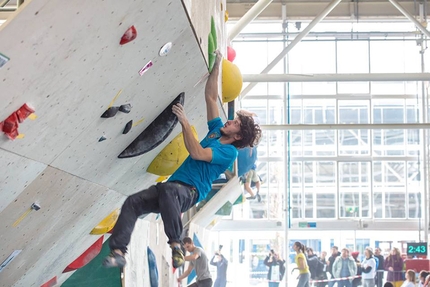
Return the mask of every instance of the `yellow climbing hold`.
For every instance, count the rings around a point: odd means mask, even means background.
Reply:
[[[90,233],[90,234],[95,235],[99,235],[104,234],[110,231],[114,226],[118,218],[119,214],[119,209],[116,209],[100,222]]]
[[[226,9],[225,14],[224,21],[227,22],[229,18],[229,14],[227,10]]]
[[[222,64],[222,99],[224,103],[231,102],[237,97],[238,97],[242,89],[243,81],[242,74],[237,66],[226,59],[223,59]]]
[[[156,175],[163,176],[167,176],[173,174],[176,170],[184,161],[189,154],[186,148],[184,142],[183,135],[184,134],[180,133],[156,156],[147,169],[146,171]],[[193,125],[192,127],[192,131],[195,138],[197,139],[197,133]]]
[[[161,176],[157,178],[156,180],[157,184],[159,182],[163,182],[169,178],[169,176]]]

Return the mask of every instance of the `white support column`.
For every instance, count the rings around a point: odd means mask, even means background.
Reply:
[[[278,125],[260,125],[262,130],[279,130],[277,131],[286,130],[344,130],[367,129],[406,129],[404,130],[413,129],[430,129],[430,123],[400,123],[398,124],[300,124]]]
[[[395,0],[389,0],[393,6],[397,8],[400,12],[412,22],[415,24],[418,29],[428,37],[430,38],[430,32],[417,20],[405,9]]]
[[[260,74],[266,74],[272,69],[276,66],[279,61],[284,58],[289,51],[306,36],[311,30],[315,26],[329,14],[342,0],[333,0],[308,26],[298,35],[294,39],[267,67]],[[251,83],[242,91],[239,100],[242,100],[256,84],[255,83]]]
[[[229,33],[228,38],[231,42],[241,31],[244,27],[245,27],[257,17],[273,0],[259,0],[236,24],[231,30]]]
[[[430,73],[360,73],[356,74],[283,74],[243,74],[243,82],[250,82],[254,83],[261,82],[341,82],[345,81],[349,82],[366,81],[430,81]]]

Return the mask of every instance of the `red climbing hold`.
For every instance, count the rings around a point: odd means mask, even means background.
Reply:
[[[3,125],[3,129],[2,129],[4,133],[11,133],[18,128],[18,117],[16,112],[14,112],[4,121]]]
[[[2,131],[12,140],[14,140],[19,134],[18,129],[19,123],[21,123],[31,114],[35,111],[30,105],[26,104],[23,104],[19,109],[14,112],[5,120],[0,124],[0,131]]]
[[[41,285],[41,287],[52,287],[56,285],[57,285],[57,278],[55,275],[53,278]]]
[[[21,123],[31,114],[35,112],[35,110],[27,104],[25,104],[19,108],[16,112],[18,119],[19,123]]]
[[[129,42],[134,40],[137,36],[137,31],[135,27],[133,26],[129,27],[122,37],[120,43],[120,45],[123,45],[129,43]]]

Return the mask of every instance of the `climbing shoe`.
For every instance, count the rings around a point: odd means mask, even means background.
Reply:
[[[183,265],[185,261],[183,252],[182,251],[180,247],[176,247],[172,248],[172,263],[174,268],[178,268]]]
[[[117,253],[113,251],[111,251],[111,253],[103,260],[102,265],[107,268],[111,268],[116,267],[121,268],[125,266],[126,265],[126,261],[124,256]]]

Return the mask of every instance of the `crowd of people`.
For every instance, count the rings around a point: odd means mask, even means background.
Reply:
[[[308,287],[312,285],[319,287],[332,287],[336,284],[339,287],[356,287],[360,286],[367,287],[427,287],[430,281],[430,271],[421,271],[418,276],[418,286],[416,286],[416,272],[413,270],[405,270],[404,262],[399,249],[394,247],[387,256],[384,257],[380,248],[376,248],[366,247],[360,261],[358,251],[351,252],[348,248],[343,248],[339,251],[337,246],[332,246],[330,255],[327,259],[327,252],[322,251],[318,257],[312,248],[307,248],[299,242],[295,242],[293,248],[296,252],[295,261],[300,272],[297,287]]]

